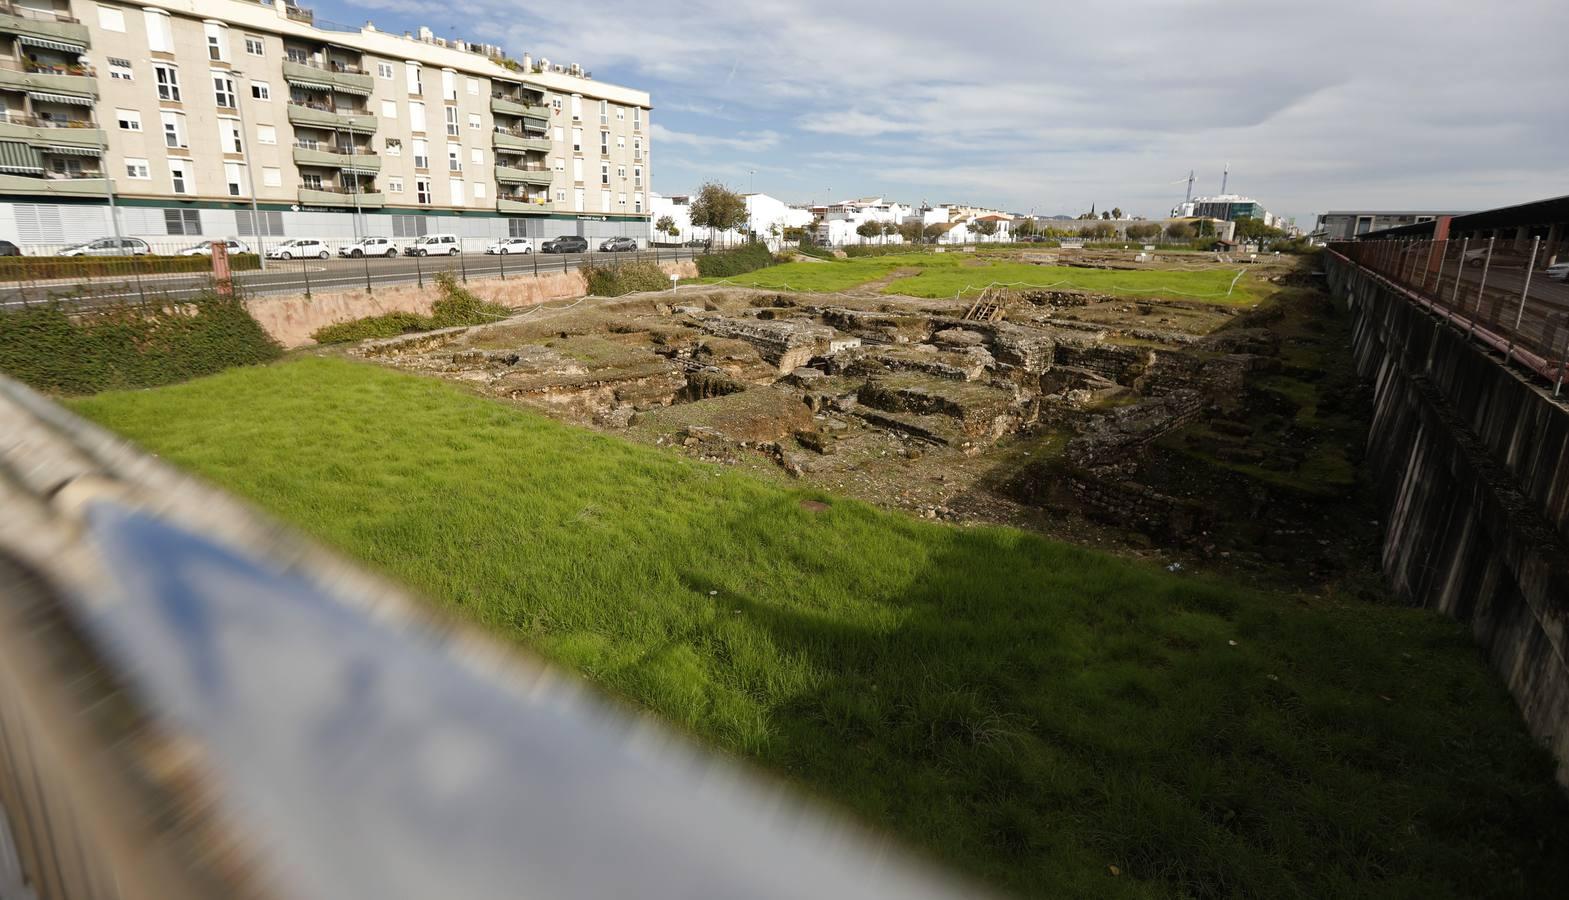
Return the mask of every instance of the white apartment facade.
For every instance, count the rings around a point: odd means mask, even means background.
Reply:
[[[146,0],[131,4],[92,0],[0,0],[0,236],[30,248],[118,233],[152,239],[317,237],[336,240],[365,235],[405,238],[446,231],[473,238],[570,235],[647,237],[651,194],[650,99],[643,91],[597,82],[578,68],[507,59],[496,49],[459,42],[318,23],[311,12],[278,0]]]

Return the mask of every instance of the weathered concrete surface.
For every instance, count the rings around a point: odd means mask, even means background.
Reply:
[[[1530,728],[1556,756],[1559,782],[1569,786],[1569,507],[1569,409],[1466,339],[1463,333],[1425,311],[1376,278],[1331,254],[1327,263],[1332,291],[1351,308],[1355,321],[1355,358],[1360,373],[1375,383],[1375,415],[1368,440],[1369,460],[1387,520],[1382,557],[1385,574],[1399,596],[1465,621],[1513,693]]]
[[[309,297],[299,295],[258,297],[247,302],[248,309],[267,332],[288,349],[313,343],[310,335],[323,326],[391,312],[429,313],[433,304],[440,296],[433,280],[427,279],[423,287],[416,284],[387,285],[368,292],[363,289],[314,293]],[[586,280],[578,270],[530,275],[514,275],[504,279],[472,279],[464,286],[485,300],[520,309],[547,302],[584,296],[587,292]],[[695,263],[690,260],[660,263],[661,270],[686,278],[697,277]]]

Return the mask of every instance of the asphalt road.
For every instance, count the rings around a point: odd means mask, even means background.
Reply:
[[[695,258],[699,251],[685,248],[615,253],[486,255],[472,252],[455,256],[344,259],[267,260],[265,270],[237,273],[233,278],[246,296],[258,296],[341,290],[429,281],[436,273],[447,271],[473,278],[501,278],[573,270],[590,263],[623,264],[635,261],[664,262]],[[0,308],[54,300],[87,307],[150,297],[185,300],[210,288],[210,276],[206,273],[130,276],[115,274],[84,281],[62,279],[43,282],[15,282],[0,284]]]

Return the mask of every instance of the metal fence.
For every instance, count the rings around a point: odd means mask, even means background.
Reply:
[[[1518,364],[1554,383],[1555,392],[1561,392],[1569,362],[1569,272],[1561,264],[1569,257],[1538,237],[1526,242],[1492,237],[1444,239],[1395,238],[1331,244],[1330,250],[1393,284],[1414,301],[1447,319],[1474,340],[1503,354],[1505,364]]]
[[[278,238],[241,238],[229,247],[232,287],[247,296],[367,290],[406,284],[424,287],[440,272],[450,272],[461,281],[517,278],[568,271],[587,266],[620,266],[635,262],[662,263],[694,258],[706,248],[639,246],[637,250],[601,251],[601,241],[591,241],[585,253],[543,253],[544,239],[528,239],[526,244],[508,243],[508,239],[466,237],[449,244],[419,246],[414,239],[394,239],[388,245],[363,246],[352,240],[320,241]],[[78,306],[188,300],[215,289],[210,240],[189,238],[160,241],[126,238],[132,244],[108,244],[74,255],[61,255],[74,247],[29,245],[22,256],[0,257],[0,310],[33,304],[57,302]]]

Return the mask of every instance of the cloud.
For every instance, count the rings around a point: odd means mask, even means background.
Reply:
[[[579,61],[602,76],[649,89],[655,98],[656,185],[666,193],[692,186],[659,182],[657,172],[678,173],[676,155],[731,172],[742,158],[769,165],[757,188],[797,196],[820,192],[826,164],[845,194],[887,192],[910,196],[949,191],[988,205],[1073,211],[1094,201],[1156,216],[1182,197],[1185,186],[1170,184],[1195,168],[1202,192],[1218,191],[1221,167],[1230,162],[1232,188],[1255,196],[1271,209],[1304,215],[1333,206],[1479,207],[1563,192],[1562,148],[1569,144],[1569,118],[1561,114],[1563,36],[1569,33],[1569,5],[1559,0],[1514,0],[1485,10],[1458,0],[1379,4],[1341,0],[1263,7],[1224,0],[1177,3],[1148,0],[1046,7],[1037,0],[998,0],[956,8],[933,0],[797,0],[789,4],[736,3],[731,0],[676,0],[656,6],[624,0],[518,6],[514,0],[469,0],[469,35],[557,61]],[[403,9],[422,0],[370,0],[371,5]],[[447,10],[429,0],[433,26]]]

